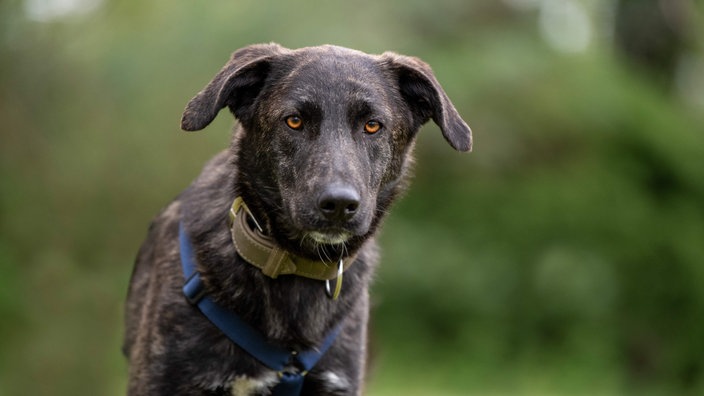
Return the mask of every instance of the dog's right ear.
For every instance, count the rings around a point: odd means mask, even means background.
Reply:
[[[275,43],[248,46],[233,53],[229,61],[220,71],[207,86],[202,89],[187,105],[181,118],[181,129],[188,131],[196,131],[204,128],[211,123],[222,108],[228,105],[236,117],[240,118],[253,103],[262,87],[271,65],[272,59],[288,50]]]

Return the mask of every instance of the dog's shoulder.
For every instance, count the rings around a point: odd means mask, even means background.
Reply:
[[[125,314],[127,325],[123,347],[123,352],[128,356],[133,355],[133,350],[140,327],[144,326],[144,312],[145,306],[143,302],[148,299],[148,295],[153,294],[155,286],[164,285],[163,276],[172,276],[169,271],[161,270],[155,267],[168,265],[173,262],[178,255],[178,246],[175,238],[177,231],[178,220],[180,216],[180,200],[175,200],[165,208],[152,220],[145,240],[142,244],[136,257],[129,288]]]
[[[230,207],[235,197],[234,186],[237,173],[233,162],[231,150],[224,150],[207,162],[201,172],[191,184],[177,199],[180,203],[180,220],[193,238],[197,239],[203,235],[212,233],[221,234],[222,226],[226,221]]]
[[[163,294],[155,290],[165,287],[172,288],[180,285],[182,276],[179,264],[178,230],[181,223],[208,224],[210,218],[223,210],[216,205],[218,201],[222,202],[222,206],[227,207],[223,185],[232,174],[231,157],[226,149],[214,157],[206,164],[200,174],[185,191],[180,194],[156,216],[151,221],[147,235],[138,252],[131,278],[125,314],[128,318],[128,326],[138,326],[143,317],[142,312],[144,308],[141,302],[150,294]],[[136,328],[128,328],[126,333],[124,352],[129,353],[135,337]]]
[[[234,173],[234,164],[231,151],[229,150],[223,150],[208,161],[203,167],[200,173],[191,185],[187,191],[192,190],[208,190],[214,188],[222,190],[221,182],[232,177]]]

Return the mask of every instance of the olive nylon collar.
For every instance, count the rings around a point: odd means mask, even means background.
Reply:
[[[312,260],[293,255],[278,246],[273,239],[264,234],[259,224],[241,197],[237,197],[232,204],[230,211],[230,228],[232,239],[238,253],[245,261],[258,268],[267,276],[275,279],[280,275],[295,275],[313,279],[326,281],[326,287],[329,295],[336,299],[340,292],[343,272],[348,269],[355,260],[354,256],[342,259],[338,263]],[[337,279],[334,291],[330,291],[329,280]],[[253,221],[256,227],[252,227],[248,224],[247,215]]]

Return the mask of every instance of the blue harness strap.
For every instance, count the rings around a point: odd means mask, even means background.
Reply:
[[[219,306],[205,291],[200,275],[196,270],[194,251],[183,224],[179,224],[179,240],[181,264],[186,281],[183,287],[183,291],[188,301],[194,305],[234,343],[263,364],[279,374],[280,381],[271,392],[272,396],[294,396],[300,394],[304,381],[304,377],[315,365],[335,341],[341,326],[334,328],[325,338],[319,347],[303,351],[291,351],[285,348],[269,343],[264,336],[234,313]],[[298,369],[291,370],[292,366]]]

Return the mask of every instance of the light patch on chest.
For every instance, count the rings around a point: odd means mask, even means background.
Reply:
[[[279,379],[276,373],[272,372],[258,378],[252,378],[245,376],[237,376],[232,382],[231,392],[232,396],[248,396],[261,394],[268,390],[277,384]]]
[[[337,374],[331,371],[327,371],[322,374],[322,378],[324,383],[324,387],[330,392],[337,391],[345,391],[350,388],[350,384],[346,377]]]

